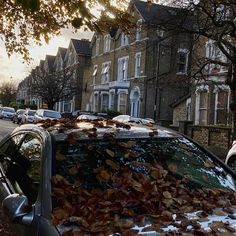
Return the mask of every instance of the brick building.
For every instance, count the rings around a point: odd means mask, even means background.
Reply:
[[[192,36],[179,33],[170,34],[157,27],[160,20],[174,14],[174,9],[170,7],[154,4],[148,6],[147,2],[139,1],[135,0],[130,3],[129,10],[136,20],[136,27],[127,34],[119,29],[114,29],[102,35],[97,33],[94,33],[91,43],[92,52],[91,67],[90,71],[86,71],[84,80],[87,85],[87,89],[83,96],[82,109],[97,111],[116,110],[123,114],[129,114],[133,116],[146,117],[153,118],[161,123],[172,123],[173,111],[170,105],[181,97],[187,94],[189,90],[189,81],[186,81],[191,56]]]

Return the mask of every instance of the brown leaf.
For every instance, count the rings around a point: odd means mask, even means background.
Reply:
[[[172,197],[171,193],[167,191],[165,191],[164,190],[163,195],[166,199],[171,199]]]
[[[112,167],[113,169],[118,170],[120,169],[120,165],[119,164],[114,162],[115,161],[110,160],[106,160],[106,164]]]
[[[105,150],[108,155],[112,157],[115,157],[115,153],[112,151],[108,149]]]
[[[60,208],[54,208],[53,211],[53,217],[54,217],[59,220],[66,219],[69,215],[68,211],[64,209]]]
[[[122,228],[130,229],[131,228],[134,226],[134,222],[131,220],[125,219],[127,220],[124,219],[122,219],[114,223],[115,227]]]
[[[176,164],[172,163],[168,165],[168,170],[173,173],[176,173],[178,169]]]
[[[208,168],[212,168],[216,166],[215,165],[211,160],[206,160],[206,163],[205,161],[204,166]]]
[[[213,214],[217,216],[226,216],[227,215],[224,211],[220,210],[213,210]]]
[[[58,151],[57,150],[56,157],[57,162],[58,161],[62,161],[66,159],[65,156],[66,155],[64,155]]]
[[[74,167],[71,167],[68,171],[70,175],[77,175],[78,173],[78,169],[75,165]]]
[[[78,139],[79,135],[78,137],[78,133],[74,132],[70,132],[72,133],[67,134],[67,141],[71,144],[75,144]]]
[[[102,171],[101,169],[97,176],[97,178],[101,181],[106,181],[110,180],[110,175],[106,170],[102,169]]]

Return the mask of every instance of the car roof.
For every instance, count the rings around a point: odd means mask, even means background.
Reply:
[[[137,124],[131,123],[129,124],[116,121],[109,119],[87,120],[83,120],[69,119],[63,118],[65,119],[60,119],[40,121],[39,123],[35,124],[30,124],[22,125],[14,130],[34,130],[38,132],[47,132],[54,136],[55,140],[62,141],[68,139],[82,140],[97,139],[111,138],[120,139],[132,138],[169,137],[182,137],[182,135],[172,130],[159,126],[150,124],[144,125]]]

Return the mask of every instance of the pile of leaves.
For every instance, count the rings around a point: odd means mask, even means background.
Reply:
[[[132,162],[132,165],[120,163],[112,149],[94,150],[90,143],[86,144],[87,149],[94,155],[100,155],[103,160],[103,164],[94,169],[93,173],[97,181],[101,183],[100,187],[87,188],[79,178],[70,182],[61,175],[57,173],[52,179],[53,190],[52,195],[56,205],[52,212],[52,225],[78,226],[79,230],[71,230],[64,232],[63,236],[96,235],[111,235],[115,233],[132,236],[149,231],[155,231],[166,234],[166,227],[171,226],[173,227],[168,229],[168,234],[173,235],[183,234],[190,235],[218,235],[223,232],[225,236],[236,231],[230,224],[222,222],[209,222],[207,217],[211,215],[226,217],[235,219],[236,197],[236,192],[225,189],[201,188],[195,189],[191,188],[190,180],[189,176],[185,176],[181,179],[175,175],[177,167],[173,164],[163,167],[156,159],[149,163],[140,161],[136,154],[129,148],[134,144],[132,141],[114,144],[115,140],[115,133],[105,133],[103,138],[109,141],[113,145],[117,145],[124,150],[123,158]],[[130,129],[133,124],[125,124],[110,120],[96,120],[87,122],[92,125],[90,129],[81,129],[90,138],[97,139],[97,128],[115,128],[119,133],[119,129]],[[84,121],[63,119],[59,120],[48,120],[40,123],[39,125],[49,130],[55,130],[60,133],[72,129],[77,129]],[[67,140],[70,145],[74,145],[78,138],[75,132],[67,132]],[[73,176],[77,176],[81,168],[78,163],[67,171]],[[148,127],[150,139],[159,134],[152,127]],[[67,158],[61,153],[57,153],[56,159],[60,163]],[[208,168],[213,168],[214,163],[207,160],[204,165]],[[160,150],[149,150],[154,156],[160,154]],[[200,222],[208,222],[208,229],[201,227]],[[189,217],[189,213],[195,213],[195,217]]]
[[[213,222],[208,225],[210,229],[211,233],[205,229],[201,228],[199,222],[208,221],[207,216],[211,215],[224,216],[229,216],[234,214],[234,208],[236,204],[236,192],[222,189],[193,189],[185,187],[189,180],[187,176],[180,180],[174,177],[172,172],[174,168],[173,166],[168,170],[165,169],[156,162],[149,164],[145,162],[145,167],[148,171],[149,175],[142,173],[137,173],[128,166],[120,166],[108,159],[105,164],[118,171],[110,171],[105,167],[100,167],[94,170],[97,179],[101,182],[106,182],[111,187],[104,189],[99,188],[85,189],[79,179],[73,183],[69,183],[65,178],[60,175],[56,175],[52,178],[53,188],[53,196],[56,200],[57,204],[52,213],[52,224],[57,225],[61,224],[68,226],[75,224],[79,226],[80,231],[67,231],[62,236],[95,235],[111,235],[116,232],[122,235],[137,235],[140,231],[134,229],[135,224],[141,227],[141,232],[151,231],[164,232],[163,228],[169,225],[176,227],[172,234],[191,233],[202,235],[217,235],[222,232],[231,234],[236,231],[228,224],[221,222]],[[188,219],[187,213],[197,212],[195,219]]]

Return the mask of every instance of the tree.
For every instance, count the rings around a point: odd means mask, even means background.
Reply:
[[[67,98],[71,98],[79,92],[80,92],[79,86],[76,79],[76,75],[77,65],[66,67],[59,71],[49,72],[42,68],[38,66],[35,70],[32,71],[31,75],[31,79],[30,90],[33,95],[42,99],[42,101],[46,103],[49,109],[53,109],[54,105],[58,102]]]
[[[61,29],[67,27],[72,26],[76,29],[93,30],[100,31],[106,30],[115,25],[128,29],[132,23],[132,18],[124,9],[126,1],[124,0],[112,5],[112,1],[108,0],[86,0],[88,1],[80,0],[61,1],[43,0],[0,0],[0,32],[1,38],[4,42],[9,56],[14,52],[22,54],[24,59],[28,61],[29,57],[27,46],[33,41],[40,44],[43,37],[47,42],[52,35],[58,35]],[[98,17],[99,13],[95,10],[97,6],[102,6],[103,10],[100,18]]]
[[[17,91],[15,83],[11,82],[4,82],[0,87],[0,99],[2,106],[9,106],[11,103],[16,101],[16,93]]]
[[[227,68],[228,73],[226,83],[231,88],[231,106],[230,106],[233,116],[233,128],[232,130],[233,138],[236,138],[236,20],[236,4],[235,0],[201,0],[197,1],[191,0],[188,1],[184,0],[182,1],[172,0],[171,4],[177,7],[176,14],[173,14],[172,19],[167,22],[161,22],[159,25],[167,30],[176,30],[189,33],[194,35],[196,40],[197,39],[204,37],[213,41],[215,46],[220,50],[219,57],[207,58],[203,56],[194,62],[199,66],[195,68],[192,66],[192,76],[198,79],[206,79],[206,65],[213,64],[223,66]],[[181,11],[177,9],[181,7]]]

